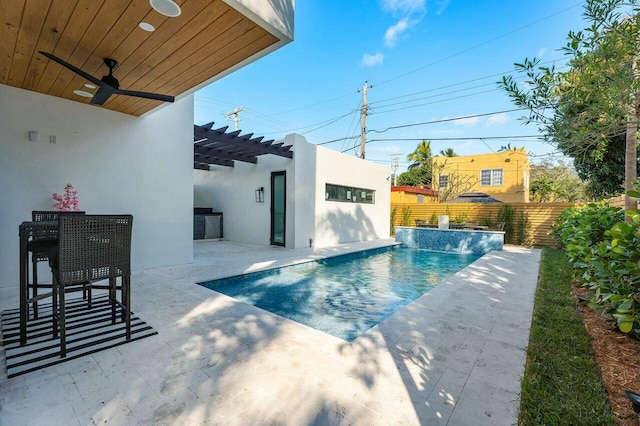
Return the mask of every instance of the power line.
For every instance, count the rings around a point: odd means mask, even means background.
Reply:
[[[421,91],[380,100],[374,101],[370,103],[372,106],[391,101],[408,97],[450,88],[488,79],[489,78],[500,77],[509,73],[514,72],[514,70],[508,70],[486,76],[451,84]],[[495,82],[491,82],[482,85],[474,86],[464,89],[442,93],[441,95],[463,91],[495,84]],[[544,65],[560,61],[563,58],[559,58],[539,63],[538,65]],[[404,101],[406,102],[410,102],[424,98],[419,98],[417,99]],[[563,66],[558,68],[559,70],[567,67]],[[523,80],[529,77],[523,76]]]
[[[324,145],[341,141],[356,139],[360,139],[360,135],[356,135],[354,136],[350,136],[332,140],[319,143],[315,144],[318,145]],[[350,148],[345,151],[347,151],[353,148]]]
[[[377,85],[385,84],[426,68],[463,54],[477,48],[491,43],[497,40],[534,25],[581,5],[581,2],[566,8],[547,16],[534,21],[481,43],[440,59],[408,72],[386,80]],[[351,96],[353,92],[335,97],[326,100],[279,112],[271,114],[270,116],[262,115],[262,119],[275,121],[274,116],[309,108],[323,104],[335,101]],[[380,103],[403,97],[414,96],[421,93],[426,93],[423,91],[375,102]],[[287,123],[285,125],[290,129],[265,133],[266,134],[286,132],[290,132],[295,130],[291,124]],[[460,83],[456,83],[449,86],[444,86],[444,88],[479,80],[501,74],[502,73]],[[206,97],[196,94],[196,99],[202,101],[207,101]],[[395,111],[399,109],[376,112],[380,114]],[[450,100],[459,99],[460,97],[442,100],[437,102],[442,102]],[[485,92],[481,92],[464,96],[462,97],[474,96]],[[412,106],[416,107],[436,103],[436,102],[423,104]],[[218,103],[228,103],[210,98],[208,98]],[[281,126],[285,123],[280,121]],[[312,127],[312,124],[305,127]],[[412,108],[407,106],[405,109]],[[432,91],[439,89],[430,89]],[[406,102],[415,102],[415,100]],[[311,130],[306,133],[308,133],[315,130]]]
[[[516,108],[514,109],[504,110],[500,111],[463,116],[430,121],[426,122],[415,123],[395,126],[392,126],[382,130],[370,130],[367,132],[376,133],[383,133],[395,129],[411,127],[419,126],[423,125],[434,124],[453,121],[463,120],[472,118],[476,118],[484,116],[494,115],[512,112],[524,110],[527,108]]]
[[[440,63],[461,55],[477,48],[491,43],[497,40],[534,25],[550,18],[556,16],[576,7],[580,6],[584,3],[581,2],[561,10],[557,12],[517,28],[486,41],[443,58],[395,77],[376,84],[379,86],[387,83],[407,76],[408,75]]]
[[[371,139],[367,141],[368,143],[377,142],[406,141],[421,141],[425,140],[432,141],[452,141],[475,140],[479,140],[484,142],[484,140],[501,140],[519,138],[540,138],[540,135],[521,135],[517,136],[494,136],[472,137],[461,137],[439,138],[424,137],[420,138],[395,138],[375,139]],[[343,153],[355,148],[355,146],[339,151]],[[542,143],[546,141],[541,140]]]
[[[479,92],[449,98],[443,99],[436,101],[424,103],[416,105],[399,108],[388,110],[384,110],[380,112],[377,112],[374,114],[378,114],[399,111],[414,108],[421,106],[430,105],[443,102],[460,99],[492,92],[493,92],[497,89],[490,89],[492,90],[487,90]]]
[[[367,142],[388,141],[421,141],[425,140],[432,141],[444,141],[467,140],[481,140],[502,139],[525,138],[541,138],[541,135],[520,135],[518,136],[493,136],[471,137],[459,137],[437,138],[426,137],[418,138],[398,138],[376,139],[372,139]]]

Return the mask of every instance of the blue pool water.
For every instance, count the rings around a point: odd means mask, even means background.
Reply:
[[[324,260],[201,283],[203,286],[300,323],[350,341],[362,334],[404,306],[423,295],[447,277],[457,272],[481,256],[476,254],[453,254],[406,248],[385,248],[330,258]]]

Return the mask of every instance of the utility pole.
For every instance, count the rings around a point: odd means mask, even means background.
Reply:
[[[397,178],[397,171],[399,167],[399,163],[398,158],[399,160],[399,155],[398,153],[394,153],[389,155],[392,157],[391,165],[392,173],[392,186],[396,186]]]
[[[239,116],[238,118],[239,113],[243,111],[243,107],[239,107],[241,108],[236,108],[231,112],[226,113],[225,117],[228,122],[233,116],[234,126],[234,130],[238,131],[239,127]]]
[[[367,96],[367,88],[373,88],[373,85],[369,85],[366,80],[362,88],[357,91],[362,93],[362,98],[361,121],[361,158],[365,160],[366,129],[366,119],[368,111]]]

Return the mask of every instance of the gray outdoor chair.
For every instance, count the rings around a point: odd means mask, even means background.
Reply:
[[[59,233],[57,251],[50,256],[53,278],[54,308],[54,338],[60,332],[60,357],[66,357],[66,340],[67,336],[65,312],[65,294],[76,286],[90,283],[92,289],[108,289],[112,324],[116,324],[116,312],[119,307],[121,320],[126,323],[126,341],[131,340],[130,283],[131,268],[130,263],[132,222],[134,218],[130,215],[88,215],[80,216],[60,215],[59,220]],[[108,285],[95,283],[108,279]],[[121,299],[117,300],[117,290],[121,290]],[[120,286],[116,283],[120,276]]]
[[[47,297],[51,297],[52,283],[38,283],[38,263],[48,261],[49,252],[57,245],[57,230],[53,231],[47,235],[40,235],[31,238],[27,245],[27,250],[31,253],[32,271],[32,279],[30,283],[27,278],[27,288],[30,293],[28,304],[33,304],[33,315],[34,319],[38,319],[38,301]],[[63,212],[57,211],[46,211],[34,210],[32,213],[32,222],[58,221],[59,214],[84,215],[84,211]],[[43,288],[51,291],[38,295],[38,290]]]

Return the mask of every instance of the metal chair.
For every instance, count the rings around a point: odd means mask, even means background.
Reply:
[[[116,323],[116,307],[120,308],[121,320],[126,323],[126,341],[131,340],[130,283],[131,268],[130,263],[132,222],[134,218],[130,215],[86,215],[80,216],[60,215],[59,220],[59,232],[57,253],[52,253],[50,260],[53,276],[54,310],[54,338],[60,332],[60,357],[66,357],[66,339],[67,335],[65,313],[65,294],[76,285],[90,282],[92,289],[108,289],[111,308],[112,325]],[[94,284],[108,279],[108,285]],[[121,300],[117,300],[117,290],[121,290]],[[120,276],[120,285],[115,281]]]
[[[504,230],[506,223],[504,222],[497,222],[493,228],[490,230],[497,231],[504,231]]]
[[[52,283],[38,283],[38,262],[48,261],[49,252],[57,245],[57,230],[53,230],[49,233],[35,236],[27,243],[27,250],[31,253],[32,271],[32,281],[27,280],[27,291],[32,291],[27,302],[33,305],[33,313],[34,319],[38,319],[38,300],[51,296],[51,292],[44,294],[38,295],[38,288],[52,289]],[[63,212],[57,211],[42,211],[34,210],[32,213],[32,222],[57,221],[60,214],[74,214],[85,215],[84,211]]]

